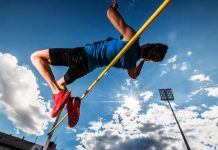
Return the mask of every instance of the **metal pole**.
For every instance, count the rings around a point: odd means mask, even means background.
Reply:
[[[47,150],[52,137],[54,131],[48,133],[48,137],[46,141],[45,146],[44,145],[43,150]],[[57,116],[52,128],[55,127],[55,126],[57,123],[60,117],[62,110],[61,111],[58,116]]]
[[[183,132],[180,125],[174,112],[171,105],[169,100],[167,100],[169,104],[171,110],[175,119],[181,133],[184,141],[187,148],[187,150],[191,150],[189,145]]]

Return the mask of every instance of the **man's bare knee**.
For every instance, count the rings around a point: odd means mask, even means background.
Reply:
[[[33,64],[39,62],[40,60],[44,60],[48,62],[49,63],[50,63],[49,50],[47,49],[43,50],[38,50],[31,54],[31,61]]]

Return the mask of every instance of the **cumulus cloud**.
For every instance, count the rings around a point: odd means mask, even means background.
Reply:
[[[189,79],[189,80],[194,81],[199,81],[200,82],[205,81],[209,81],[210,79],[210,77],[204,74],[194,74],[196,75],[192,75]]]
[[[123,101],[123,104],[114,111],[112,118],[110,121],[105,122],[101,119],[97,121],[92,121],[89,127],[81,133],[77,135],[77,139],[81,143],[75,148],[78,150],[98,150],[102,149],[109,150],[111,149],[116,150],[122,150],[131,149],[135,150],[139,149],[156,150],[164,150],[166,149],[171,150],[175,150],[186,149],[180,133],[173,117],[172,113],[168,107],[164,105],[153,103],[149,104],[146,110],[142,109],[141,97],[135,94],[135,97],[130,96],[122,94],[119,98]],[[217,124],[218,120],[217,111],[218,106],[213,106],[203,112],[198,112],[198,107],[194,106],[189,107],[182,109],[178,109],[177,106],[174,106],[175,112],[180,123],[186,136],[190,146],[194,150],[205,149],[209,150],[213,150],[218,148],[218,129]]]
[[[208,96],[210,96],[218,98],[218,87],[209,87],[207,88],[204,89],[208,92]]]
[[[178,57],[179,56],[175,55],[174,56],[168,59],[167,62],[168,63],[161,64],[162,68],[160,76],[162,76],[168,73],[171,69],[174,70],[186,71],[188,68],[188,64],[187,62],[177,63],[176,64]]]
[[[148,91],[143,92],[139,94],[143,99],[144,101],[148,101],[153,95],[153,92],[148,90]]]
[[[162,64],[161,63],[162,68],[160,76],[162,76],[166,74],[170,71],[170,69],[169,65],[172,65],[172,69],[176,70],[175,69],[177,68],[177,65],[175,63],[177,59],[177,55],[174,55],[174,56],[168,59],[167,62],[168,63]]]
[[[125,86],[131,86],[138,87],[139,85],[139,84],[138,80],[126,79]],[[125,88],[124,85],[123,88]]]
[[[214,87],[216,86],[212,87],[207,85],[205,86],[199,87],[199,89],[195,90],[190,93],[190,95],[188,95],[189,100],[192,100],[192,97],[198,95],[205,95],[203,96],[207,95],[209,97],[213,97],[218,98],[218,87]],[[205,106],[206,108],[206,105],[202,105]]]
[[[177,58],[177,55],[172,56],[174,57],[169,58],[167,62],[170,64],[176,62]]]
[[[30,69],[26,68],[28,67],[18,65],[18,60],[13,55],[0,53],[0,109],[8,118],[14,125],[17,130],[21,130],[26,133],[31,134],[40,135],[44,134],[44,130],[47,129],[48,122],[50,121],[50,103],[46,103],[40,95],[40,91],[38,90],[38,86],[36,82],[36,78]]]
[[[188,66],[187,68],[187,62],[183,62],[181,65],[180,70],[183,71],[187,70]]]

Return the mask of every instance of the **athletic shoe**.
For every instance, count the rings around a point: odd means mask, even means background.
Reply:
[[[68,124],[70,128],[72,128],[78,123],[80,115],[80,107],[81,101],[79,97],[71,97],[73,98],[69,101],[68,102],[66,108],[67,108],[68,116]]]
[[[64,106],[70,98],[71,96],[70,97],[71,92],[69,91],[62,90],[57,94],[53,94],[54,103],[54,107],[52,111],[51,116],[53,118],[57,117],[57,116],[64,107]]]

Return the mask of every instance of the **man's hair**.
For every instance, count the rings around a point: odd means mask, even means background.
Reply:
[[[143,54],[141,57],[145,58],[145,59],[157,62],[161,62],[164,58],[166,53],[167,53],[168,46],[164,44],[159,43],[153,44],[147,43],[149,44],[145,44],[141,46],[141,51],[143,51],[142,55]]]

